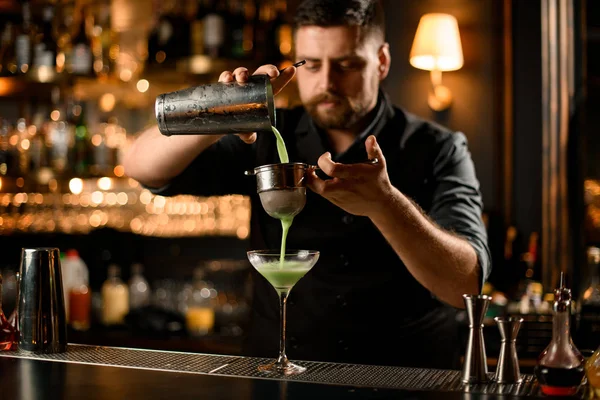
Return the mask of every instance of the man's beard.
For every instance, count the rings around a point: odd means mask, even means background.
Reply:
[[[308,100],[304,105],[308,113],[319,127],[323,129],[348,129],[365,115],[365,108],[360,104],[354,103],[346,97],[340,96],[329,92],[325,92]],[[319,104],[325,102],[335,102],[336,106],[329,109],[318,109]]]

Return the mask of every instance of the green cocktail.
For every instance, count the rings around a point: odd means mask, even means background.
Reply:
[[[303,250],[295,251],[287,251],[282,255],[279,251],[273,250],[268,251],[248,251],[248,258],[253,267],[269,282],[278,293],[280,301],[280,349],[278,358],[271,364],[258,366],[259,371],[278,374],[279,375],[294,375],[304,372],[306,368],[290,362],[285,353],[286,309],[286,303],[287,297],[294,286],[316,263],[320,254],[318,251]]]
[[[311,268],[306,262],[292,262],[283,261],[275,261],[271,263],[265,263],[256,268],[259,273],[268,280],[278,293],[282,291],[290,291],[297,281],[301,279]]]

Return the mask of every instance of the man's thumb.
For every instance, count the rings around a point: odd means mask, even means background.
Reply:
[[[377,158],[381,163],[383,160],[383,154],[379,145],[374,135],[371,135],[367,138],[366,143],[366,149],[368,157],[370,160]]]

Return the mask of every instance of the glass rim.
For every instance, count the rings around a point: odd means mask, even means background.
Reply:
[[[316,250],[294,249],[286,249],[284,256],[298,256],[300,253],[313,256],[314,255],[319,255],[320,251]],[[253,250],[247,251],[247,255],[270,256],[280,256],[282,251],[273,249],[272,250],[264,249],[262,250]]]

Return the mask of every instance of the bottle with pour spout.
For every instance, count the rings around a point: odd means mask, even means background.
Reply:
[[[584,377],[584,358],[572,340],[570,329],[571,307],[572,294],[570,289],[564,286],[564,276],[561,272],[560,284],[555,293],[555,298],[553,306],[553,330],[551,342],[539,356],[534,372],[540,384],[541,390],[546,396],[568,396],[577,393]]]

